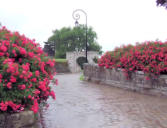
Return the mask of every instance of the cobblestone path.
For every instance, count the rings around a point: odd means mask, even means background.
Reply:
[[[49,99],[50,107],[46,110],[42,111],[42,122],[43,128],[167,128],[167,98],[162,98],[140,94],[133,92],[120,89],[116,88],[106,85],[100,85],[78,80],[81,74],[66,74],[64,75],[57,75],[59,82],[58,86],[54,87],[57,97],[56,101]]]

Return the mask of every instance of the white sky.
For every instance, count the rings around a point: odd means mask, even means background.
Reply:
[[[87,13],[88,17],[88,26],[92,26],[96,32],[98,36],[98,43],[102,46],[104,51],[113,50],[117,46],[125,44],[134,44],[139,41],[139,42],[147,40],[154,40],[159,39],[163,41],[167,39],[167,11],[165,8],[156,6],[156,0],[0,0],[0,22],[9,29],[13,31],[18,31],[22,34],[25,34],[28,38],[34,39],[38,42],[43,46],[43,42],[48,40],[47,39],[52,35],[52,31],[64,27],[74,26],[74,19],[72,18],[72,14],[75,9],[83,9]],[[85,24],[85,16],[81,14],[81,17],[79,21],[81,24]]]

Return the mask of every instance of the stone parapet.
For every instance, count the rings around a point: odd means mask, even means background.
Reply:
[[[34,128],[34,126],[36,122],[35,116],[33,112],[31,111],[24,111],[24,112],[9,114],[0,114],[0,128]]]
[[[146,94],[156,95],[161,96],[167,96],[167,75],[160,75],[159,77],[155,78],[151,78],[148,80],[146,80],[144,73],[145,72],[139,71],[131,73],[130,77],[128,80],[121,69],[107,69],[103,67],[99,67],[98,65],[92,64],[84,64],[84,74],[85,80],[94,82],[102,84],[106,84],[121,88],[126,89],[127,89],[139,92]]]
[[[55,67],[57,73],[70,73],[70,70],[67,62],[56,62]]]

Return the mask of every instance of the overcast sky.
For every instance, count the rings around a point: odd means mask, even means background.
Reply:
[[[83,9],[87,13],[88,17],[88,26],[92,26],[97,33],[98,37],[98,43],[102,46],[104,51],[112,50],[116,47],[125,44],[135,44],[135,42],[139,42],[147,40],[154,40],[158,39],[163,41],[167,39],[167,11],[165,8],[156,6],[156,0],[0,0],[0,20],[1,24],[5,26],[9,29],[13,31],[18,31],[22,34],[25,34],[28,38],[34,39],[38,42],[43,46],[43,42],[48,40],[47,39],[52,35],[52,31],[64,27],[74,26],[74,20],[72,17],[72,12],[76,9]],[[81,24],[85,24],[85,16],[81,14],[81,17],[79,21]]]

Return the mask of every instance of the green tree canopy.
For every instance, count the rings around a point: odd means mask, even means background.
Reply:
[[[73,51],[85,51],[86,43],[85,45],[86,39],[86,27],[83,25],[79,25],[79,26],[71,28],[72,27],[65,27],[59,30],[55,29],[57,30],[53,31],[53,35],[50,37],[49,37],[48,41],[50,45],[51,46],[55,46],[55,56],[58,58],[65,58],[66,54],[66,52]],[[87,32],[87,37],[88,51],[98,51],[100,54],[102,48],[97,42],[97,35],[95,31],[94,32],[92,27],[88,27]],[[47,45],[48,47],[48,44]]]

